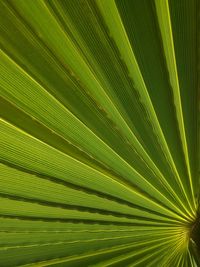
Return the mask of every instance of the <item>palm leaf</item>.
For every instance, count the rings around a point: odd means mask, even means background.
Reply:
[[[67,0],[1,0],[0,5],[0,141],[1,145],[0,156],[0,266],[164,266],[200,266],[199,215],[200,184],[199,175],[199,112],[198,108],[199,88],[199,2],[195,0],[174,1],[170,0],[75,0],[71,1]]]

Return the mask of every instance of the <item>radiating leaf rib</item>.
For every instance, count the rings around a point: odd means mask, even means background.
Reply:
[[[167,251],[171,246],[171,242],[168,244],[162,245],[158,247],[155,247],[154,251],[150,250],[151,251],[146,251],[146,254],[148,254],[144,257],[143,258],[141,254],[137,255],[141,257],[141,259],[136,260],[134,264],[134,257],[127,260],[125,263],[129,264],[130,267],[136,266],[139,267],[139,266],[141,267],[147,264],[150,266],[156,266],[156,264],[160,266],[161,266],[162,262],[162,260],[161,258],[159,259],[160,254],[162,253],[163,255],[164,256]],[[153,265],[150,264],[153,262]]]
[[[115,257],[114,257],[111,259],[101,263],[101,261],[98,265],[97,263],[97,266],[102,266],[102,263],[104,267],[112,266],[120,266],[124,265],[129,266],[137,266],[138,262],[134,260],[134,257],[136,253],[134,252],[128,252],[130,253],[123,254],[119,256]],[[144,264],[147,264],[143,262],[145,262],[145,261],[144,257],[141,261],[143,265]],[[130,263],[134,262],[135,262],[134,265],[130,264]],[[153,254],[154,257],[157,255]],[[161,249],[160,251],[162,251]],[[166,250],[166,247],[165,248]],[[149,258],[149,255],[148,256]]]
[[[5,147],[1,152],[2,159],[6,159],[7,161],[12,162],[19,166],[23,166],[31,170],[44,174],[57,177],[62,180],[65,180],[73,184],[75,184],[98,191],[99,191],[115,196],[117,188],[119,188],[118,196],[134,204],[138,204],[151,209],[153,204],[155,210],[163,211],[160,213],[170,214],[175,217],[175,213],[172,212],[164,207],[159,205],[148,198],[144,202],[145,196],[131,187],[130,190],[127,186],[100,173],[60,152],[40,142],[34,138],[29,136],[21,131],[5,122],[1,121],[1,136],[2,148]],[[9,140],[9,144],[13,144],[10,151],[9,156],[7,153],[9,146],[5,140]],[[23,142],[24,146],[23,151],[20,151],[20,143]],[[50,154],[54,161],[52,162],[48,162]],[[28,158],[26,154],[29,151],[32,153]],[[80,172],[77,174],[77,168],[80,168]],[[40,158],[36,157],[40,152]],[[17,159],[15,156],[17,152]],[[74,180],[75,176],[77,180]],[[137,195],[137,198],[133,197]],[[182,216],[181,221],[184,216]]]
[[[73,27],[73,24],[69,24],[71,23],[70,18],[67,17],[63,11],[62,12],[63,6],[62,8],[60,7],[58,2],[55,1],[54,6],[53,4],[54,9],[52,10],[54,10],[56,6],[56,10],[58,8],[59,11],[61,16],[62,16],[63,20],[67,20],[68,23],[65,24],[70,25],[70,28],[73,28],[74,29],[73,33],[76,32],[76,27],[75,29]],[[76,41],[82,44],[80,46],[82,50],[83,52],[85,48],[85,43],[80,41],[79,34],[76,40],[78,40]],[[156,171],[155,171],[159,177],[161,176],[163,180],[162,174],[156,169]],[[89,54],[89,58],[91,58],[91,54],[90,53],[86,51],[87,55]],[[97,64],[96,62],[93,66],[93,68],[94,70]],[[152,168],[155,169],[155,165],[152,165],[151,163]],[[105,85],[106,91],[109,86],[108,84],[107,88]],[[115,97],[113,96],[112,98],[114,102]],[[182,202],[179,198],[179,201],[182,205]],[[76,37],[76,35],[74,34],[73,35],[75,39]],[[106,80],[105,76],[104,78],[104,82]],[[117,106],[119,106],[120,108],[119,102]],[[115,85],[115,90],[117,90]],[[124,115],[125,117],[125,114]],[[170,189],[171,191],[171,188]]]
[[[149,116],[152,118],[151,121],[154,126],[154,130],[156,131],[162,143],[162,148],[165,152],[166,157],[169,161],[173,170],[176,175],[176,178],[179,183],[191,209],[192,214],[195,207],[192,207],[190,202],[188,198],[189,196],[185,193],[186,188],[184,188],[180,177],[173,159],[170,152],[164,136],[158,120],[144,81],[139,69],[138,65],[131,46],[129,41],[125,30],[115,3],[112,1],[97,1],[97,3],[108,28],[113,37],[126,64],[128,68],[130,74],[134,82],[136,87],[139,91],[141,97],[141,101],[143,101],[145,106],[148,107]],[[108,10],[112,10],[112,12],[108,14]]]
[[[46,246],[42,246],[41,244],[40,249],[43,250],[47,248],[45,248]],[[96,243],[95,246],[96,247],[99,247],[100,248],[102,245],[100,240],[99,242],[99,246],[96,246]],[[25,261],[27,257],[26,256],[25,254],[24,256],[24,260],[22,261]],[[26,250],[26,248],[24,248],[25,251],[29,251],[28,246]],[[72,252],[74,250],[70,251],[72,250],[68,250],[69,255],[71,251]],[[6,251],[4,251],[4,256],[5,254],[4,259],[6,255]],[[86,242],[88,245],[89,247],[89,242],[86,241]],[[60,254],[64,252],[60,250]],[[47,244],[47,247],[51,245],[49,243],[49,245]],[[91,246],[93,244],[94,245],[93,241],[91,245],[90,243]],[[105,245],[105,243],[103,240],[102,243],[104,243]],[[20,251],[20,247],[19,249],[16,250]],[[146,246],[148,244],[147,242]],[[70,260],[70,259],[71,258],[67,259]],[[58,244],[57,246],[59,246]],[[110,243],[111,245],[111,242]],[[76,248],[76,245],[75,246]],[[37,247],[36,248],[37,250]],[[81,250],[81,247],[80,248]],[[57,251],[56,252],[57,254]]]
[[[91,132],[79,121],[71,114],[62,108],[63,116],[65,115],[69,120],[67,125],[65,121],[62,124],[64,123],[62,131],[63,133],[67,133],[67,135],[70,133],[74,134],[76,130],[78,137],[84,139],[84,143],[85,145],[89,145],[90,143],[90,150],[92,149],[91,142],[92,139],[95,138],[95,143],[94,141],[95,146],[93,148],[93,153],[97,154],[96,150],[100,148],[102,146],[99,139],[96,138],[95,136],[93,137]],[[49,114],[49,119],[51,119],[52,109],[59,109],[60,111],[59,117],[57,117],[57,122],[59,119],[61,125],[61,109],[58,107],[60,106],[58,102],[56,104],[56,100],[50,97],[48,98],[48,94],[42,92],[40,87],[37,88],[35,82],[31,83],[31,87],[35,86],[35,94],[32,95],[32,99],[29,100],[30,104],[34,110],[33,116],[36,112],[36,116],[37,116],[39,110],[41,115],[43,102],[42,100],[45,99],[46,103],[46,108],[42,110],[46,115],[46,121],[47,119],[47,111]],[[23,93],[19,94],[20,91],[18,91],[18,95],[14,96],[17,92],[13,90],[13,94],[10,87],[10,91],[4,91],[3,87],[2,89],[2,95],[5,95],[5,97],[9,97],[15,100],[17,96],[20,100],[18,104],[22,103],[24,96],[27,102],[28,100],[26,97],[25,92],[26,87],[30,82],[31,81],[29,75],[27,78],[27,83],[24,83],[24,85],[20,84],[25,80],[25,77],[22,73],[23,77],[23,81],[22,79],[18,81],[18,86],[22,85],[21,86],[21,89]],[[15,82],[16,84],[17,80],[20,76],[19,77],[20,73],[16,68],[17,73],[13,72],[12,74],[12,78],[16,78]],[[4,70],[6,71],[6,61],[4,61],[5,63],[2,67],[2,71]],[[58,124],[55,119],[53,119],[52,126]],[[10,70],[12,65],[15,69],[15,66],[11,62],[10,68]],[[114,163],[114,153],[112,158],[110,158]],[[81,134],[79,130],[81,126],[82,132]],[[45,110],[49,107],[48,106],[52,108],[48,110]],[[3,58],[4,54],[2,54],[2,61],[3,63]],[[11,75],[11,73],[7,72],[7,75]],[[104,157],[105,157],[105,149],[103,153]],[[36,95],[36,90],[38,91],[38,95]],[[32,101],[35,96],[35,102]],[[70,129],[66,132],[67,127],[68,128]],[[48,104],[47,99],[50,99]],[[7,64],[9,64],[9,61],[7,61]],[[11,80],[11,76],[9,76],[10,78],[10,82]],[[7,83],[7,89],[9,85]],[[31,103],[35,103],[34,106]],[[50,124],[50,121],[48,121],[48,124]],[[86,132],[84,134],[84,128]],[[97,144],[98,140],[99,140],[99,144]],[[100,155],[100,149],[99,151],[98,155],[99,153]],[[39,104],[39,100],[40,102],[40,107]],[[116,161],[115,159],[115,163],[116,165]],[[42,119],[41,116],[40,119]],[[77,123],[77,125],[74,124]],[[56,128],[58,127],[57,125]],[[108,157],[107,160],[108,162]]]
[[[198,69],[199,55],[198,48],[199,38],[198,27],[199,5],[198,1],[194,0],[189,2],[187,1],[182,1],[182,5],[178,5],[178,3],[173,3],[173,1],[169,1],[169,5],[171,24],[173,31],[173,36],[174,50],[176,57],[176,64],[179,82],[180,95],[181,99],[182,110],[184,121],[186,141],[187,141],[188,154],[190,165],[192,179],[194,192],[198,186],[196,183],[196,176],[199,176],[196,172],[198,159],[197,160],[198,154],[197,146],[199,133],[198,132],[198,93],[199,89],[198,82]],[[184,46],[180,45],[184,42]]]
[[[147,247],[145,243],[143,245],[141,250],[140,244],[133,252],[124,255],[120,255],[119,257],[111,259],[105,262],[103,262],[103,265],[101,265],[101,263],[98,265],[97,263],[97,266],[137,266],[143,266],[149,264],[149,258],[153,257],[155,258],[159,252],[160,251],[166,251],[167,248],[172,245],[173,240],[166,240],[165,238],[164,243],[162,239],[161,239],[159,244],[156,244],[153,240],[151,246]],[[146,254],[146,256],[144,257],[142,256]],[[142,255],[141,257],[139,256]]]
[[[34,118],[34,119],[23,111],[17,107],[12,103],[8,101],[3,98],[0,98],[0,105],[2,108],[0,111],[0,116],[7,121],[40,140],[59,150],[84,163],[102,172],[109,173],[112,177],[112,174],[108,168],[94,158],[93,158],[84,151],[70,143],[65,139],[54,132],[49,128],[45,126],[39,121]]]
[[[157,115],[171,153],[177,168],[180,177],[185,188],[190,192],[190,188],[186,165],[178,128],[174,105],[173,96],[170,89],[171,87],[169,80],[164,56],[163,55],[162,42],[159,33],[159,27],[157,24],[157,18],[154,7],[150,1],[136,1],[132,2],[126,1],[118,1],[117,6],[131,44],[134,49],[134,53],[136,57],[142,74]],[[169,175],[164,175],[173,188],[175,188],[174,184],[171,184],[173,174]],[[181,30],[185,34],[187,30],[183,29],[182,24],[176,31],[178,35]],[[188,94],[187,98],[189,103],[193,97]],[[190,75],[190,80],[194,79],[196,75]],[[188,64],[183,61],[181,65],[187,66]],[[195,48],[191,49],[195,55]],[[194,84],[191,84],[191,87],[195,89]],[[143,13],[144,18],[138,14]],[[187,117],[192,117],[192,115],[187,114]],[[161,162],[157,162],[158,166],[160,166]],[[195,42],[191,42],[194,47]],[[183,92],[188,91],[186,88]],[[183,21],[185,20],[182,14]],[[197,133],[194,130],[194,135]],[[186,8],[184,3],[183,7]],[[174,7],[172,10],[176,10]],[[150,60],[146,60],[147,57]]]
[[[62,20],[63,24],[63,29],[67,31],[70,25],[70,29],[73,29],[73,34],[71,31],[71,34],[78,44],[83,54],[86,58],[91,63],[94,70],[97,68],[95,72],[98,77],[102,78],[103,82],[106,82],[109,77],[111,81],[110,74],[107,79],[106,73],[101,70],[101,66],[99,61],[101,60],[103,52],[102,51],[101,56],[98,57],[98,52],[100,55],[101,49],[96,48],[98,47],[98,43],[96,43],[95,50],[97,52],[92,54],[90,49],[95,41],[93,32],[97,30],[94,26],[93,31],[91,33],[89,26],[85,27],[85,23],[87,26],[89,23],[84,22],[84,26],[81,22],[80,25],[82,32],[76,32],[80,29],[77,25],[79,21],[74,20],[74,25],[73,22],[74,17],[78,12],[79,16],[83,16],[81,12],[84,8],[91,13],[89,18],[90,20],[94,17],[96,18],[93,13],[92,4],[90,7],[90,2],[80,7],[80,12],[78,8],[73,16],[68,15],[69,11],[74,9],[73,8],[75,4],[76,6],[76,2],[72,2],[72,8],[71,5],[62,5],[57,1],[53,1],[52,6],[52,12],[58,12],[58,19]],[[122,88],[118,89],[118,85],[116,83],[111,87],[109,83],[104,86],[105,90],[111,95],[111,99],[115,102],[117,106],[124,118],[127,118],[127,114],[122,111],[119,97],[116,101],[116,95],[115,95],[117,91],[124,91],[124,94],[121,94],[121,98],[123,98],[126,92],[128,96],[126,87],[128,86],[130,91],[134,89],[128,84],[124,85],[123,90]],[[105,37],[99,28],[98,28],[98,32],[101,37],[102,46],[106,44],[106,49],[109,45],[109,44]],[[158,177],[162,177],[162,181],[165,180],[163,176],[160,172],[155,166],[155,164],[150,163],[151,168],[152,168]],[[87,42],[84,42],[84,37],[83,33],[84,31],[90,34],[90,38],[87,40],[89,44],[92,43],[88,48]],[[123,106],[129,106],[134,104],[132,103],[128,104],[129,102],[124,101]],[[109,59],[107,62],[105,55],[104,62],[106,62],[106,67],[112,59]],[[167,183],[166,185],[170,190],[174,192],[170,186]],[[113,64],[112,68],[118,63],[115,59],[115,65]],[[109,55],[113,53],[111,47]],[[180,198],[179,202],[182,206],[182,201]],[[112,93],[112,87],[115,88]],[[149,161],[147,156],[145,159]],[[143,153],[141,150],[142,154],[146,153],[146,151]],[[128,99],[125,100],[128,101]],[[133,98],[133,93],[132,95]],[[134,132],[135,128],[133,131]]]
[[[133,232],[103,231],[95,232],[66,232],[56,233],[58,232],[53,233],[47,232],[49,233],[35,233],[37,232],[29,233],[11,233],[1,232],[0,234],[2,243],[1,244],[2,248],[6,247],[6,248],[18,246],[34,246],[39,244],[56,243],[67,243],[83,241],[89,241],[97,239],[101,240],[105,239],[113,239],[134,237],[134,244],[142,246],[142,245],[151,242],[155,243],[158,239],[161,242],[166,239],[166,234],[159,235],[156,231],[154,239],[149,235],[137,235],[137,233]],[[176,238],[176,236],[171,236],[170,239]]]
[[[75,109],[78,109],[77,105],[81,106],[81,102],[79,101],[83,101],[86,102],[86,100],[81,97],[81,90],[83,89],[76,87],[72,87],[70,90],[72,90],[73,94],[69,94],[69,90],[65,92],[63,92],[65,88],[62,89],[60,93],[62,93],[62,97],[61,98],[57,90],[55,90],[55,83],[53,88],[50,88],[54,91],[52,93],[56,94],[57,100],[58,98],[61,103],[64,101],[65,104],[69,106],[73,104],[74,100],[74,98],[72,97],[75,92],[78,99],[76,103]],[[90,104],[91,108],[87,110],[87,109],[82,107],[81,111],[79,111],[79,116],[83,114],[84,114],[85,118],[87,113],[92,115],[96,110],[96,109],[95,105],[91,106],[91,104],[88,99],[87,101],[88,101],[87,105],[89,105]],[[90,127],[94,127],[95,120],[99,120],[100,123],[100,121],[98,117],[93,118],[92,119],[90,115],[90,120],[92,120],[93,124],[92,125],[90,121]],[[119,145],[120,144],[122,145],[120,146],[125,148],[127,144],[119,141],[121,140],[118,138],[119,139],[115,142]],[[17,24],[19,29],[20,28],[24,26],[22,23],[18,25],[18,22],[19,21],[14,21],[12,26],[11,29],[14,27],[14,23]],[[65,79],[66,83],[65,86],[70,86],[70,88],[73,84],[69,83],[69,79]],[[104,133],[108,131],[107,138],[110,133],[110,125],[109,123],[109,127],[106,127],[106,131],[104,131]],[[44,57],[44,56],[40,54],[36,54],[35,56],[39,58]],[[51,61],[47,63],[49,64],[54,65],[55,68],[56,63]],[[101,124],[103,125],[99,125],[99,128],[104,129],[105,125],[106,124]],[[63,87],[63,83],[59,83],[59,81],[61,81],[57,79],[57,83],[61,86]],[[29,36],[26,30],[26,36],[28,36],[32,40],[33,36]],[[64,75],[67,76],[67,73],[62,73],[64,74],[59,78],[61,79]],[[45,61],[40,61],[41,65],[45,64]],[[17,55],[18,55],[19,51],[14,51],[16,56]],[[30,64],[30,68],[34,68],[34,66]],[[88,119],[86,122],[84,119],[84,123],[88,124]],[[43,85],[45,83],[44,78],[42,81]],[[21,58],[23,58],[21,54],[20,55],[20,59],[17,60],[21,60]],[[22,46],[25,41],[25,40],[23,38]],[[7,40],[4,40],[3,45],[5,49],[4,43]],[[12,49],[9,49],[9,53],[11,53]],[[50,75],[55,75],[55,70],[52,74]],[[106,117],[104,115],[104,121],[106,121]],[[61,69],[56,70],[60,72],[61,72]],[[47,51],[43,50],[43,51],[46,56],[45,52]],[[76,91],[80,92],[77,95]],[[12,22],[14,20],[13,16],[12,18]],[[42,50],[41,47],[41,43],[40,46],[40,50]],[[111,136],[111,139],[115,137]],[[71,100],[71,103],[68,101]],[[22,38],[24,37],[20,35]],[[75,110],[73,110],[74,114]],[[29,44],[26,43],[28,46]],[[12,33],[15,34],[15,32]],[[50,89],[49,86],[48,89]],[[98,115],[100,115],[99,112]],[[38,71],[37,74],[38,76]],[[102,117],[101,120],[102,122]]]
[[[75,72],[84,83],[88,90],[94,95],[96,99],[102,106],[106,111],[109,107],[109,111],[108,113],[111,118],[118,126],[125,135],[130,137],[127,139],[136,140],[133,134],[126,124],[123,119],[114,106],[112,102],[105,93],[99,82],[94,75],[94,74],[85,61],[80,56],[79,52],[69,38],[63,31],[56,20],[51,14],[45,5],[45,2],[37,1],[37,5],[35,5],[36,2],[31,3],[33,10],[37,11],[38,15],[43,12],[41,19],[48,19],[52,26],[52,27],[57,29],[56,32],[60,37],[68,48],[67,54],[65,48],[64,51],[62,46],[55,46],[55,42],[53,42],[53,39],[49,39],[50,35],[42,28],[40,29],[47,38],[46,41],[51,48],[57,55],[60,60],[65,59],[70,67],[74,69],[74,66],[76,70]],[[27,17],[29,11],[30,5],[26,7],[26,2],[22,0],[19,4],[23,6],[24,11],[27,9],[27,13],[23,12],[23,16]],[[37,26],[37,29],[41,24],[37,25],[38,22],[33,18],[30,25],[34,28]],[[80,67],[78,70],[74,64],[78,63]],[[21,14],[21,10],[18,10],[19,6],[15,6],[15,10],[16,8]],[[62,56],[60,53],[62,50]]]
[[[39,100],[39,98],[37,101],[37,105]],[[30,104],[31,104],[31,103],[30,102]],[[41,110],[40,111],[41,113]]]
[[[195,206],[196,206],[195,202],[193,184],[192,186],[192,181],[190,165],[189,161],[188,148],[186,137],[182,106],[179,81],[177,69],[175,52],[174,50],[173,35],[171,23],[169,7],[168,0],[163,1],[157,0],[155,0],[156,9],[162,37],[165,54],[171,83],[173,91],[175,105],[177,113],[177,117],[182,144],[185,156],[186,163],[189,177],[191,193],[193,202]]]
[[[135,161],[135,168],[137,164],[138,166],[139,164],[138,160],[136,163]],[[19,27],[23,27],[25,26],[20,24]],[[127,144],[125,143],[123,146],[124,147],[126,147]],[[142,169],[144,169],[144,162],[143,160],[143,165]],[[154,174],[152,173],[149,175],[147,176],[151,176]],[[18,54],[17,50],[15,54],[15,55]],[[119,145],[119,139],[118,141],[118,147]],[[11,50],[11,48],[9,51],[10,54]],[[132,155],[134,152],[135,151],[132,151]],[[14,19],[12,16],[12,21]],[[26,31],[26,36],[28,34]],[[33,38],[31,35],[31,40]],[[128,156],[131,157],[131,154]],[[122,147],[121,148],[120,150],[122,150]],[[15,32],[12,33],[15,34]],[[26,63],[29,64],[29,62]],[[126,152],[125,152],[126,154],[128,153]],[[105,116],[104,119],[105,121]],[[45,50],[44,52],[46,52]],[[7,47],[6,48],[7,50]],[[40,48],[41,50],[41,47]],[[19,61],[19,58],[18,59]]]
[[[183,205],[181,200],[180,202],[179,200],[180,205]],[[183,208],[185,208],[184,205]]]
[[[83,262],[81,261],[85,259],[83,258],[91,257],[87,260],[87,264],[89,261],[90,265],[92,261],[94,256],[102,255],[102,254],[106,253],[106,254],[113,251],[119,251],[121,254],[123,250],[128,248],[130,251],[130,249],[133,250],[138,245],[133,245],[129,244],[131,245],[127,246],[124,245],[118,248],[113,248],[105,250],[105,252],[100,250],[95,253],[88,254],[81,256],[83,255],[73,257],[69,257],[65,259],[54,259],[46,262],[42,262],[43,266],[47,266],[52,264],[54,267],[54,264],[59,263],[63,263],[61,262],[68,264],[73,263],[73,266],[78,262],[82,264],[84,264],[84,260]],[[147,245],[152,243],[152,241],[148,242],[144,242],[144,244],[140,244],[138,249],[143,246],[147,246]],[[108,266],[103,262],[104,265],[103,266]],[[97,266],[99,266],[98,263]],[[101,266],[103,265],[99,265]],[[96,263],[95,264],[96,266]]]
[[[154,182],[156,182],[155,178],[151,180],[153,181],[152,182],[156,183]],[[84,145],[89,144],[88,142],[84,142]],[[167,193],[166,189],[165,191],[164,191],[166,195]],[[159,183],[157,181],[158,186],[159,185],[160,181]],[[90,145],[90,149],[91,151],[91,147]],[[185,208],[184,205],[183,208]],[[70,125],[72,124],[71,122]],[[62,133],[63,135],[63,130]],[[8,97],[8,96],[7,95],[7,97]],[[18,104],[19,106],[19,103]],[[23,106],[23,108],[24,108],[24,107]],[[41,113],[41,110],[40,111]],[[41,117],[40,118],[41,120]],[[71,134],[71,131],[70,132]],[[83,138],[83,137],[82,136],[82,138]],[[91,144],[91,143],[90,142],[90,144]],[[98,154],[99,156],[99,153]],[[182,205],[182,202],[181,203]]]
[[[42,178],[9,167],[4,165],[0,164],[0,194],[17,199],[22,200],[39,203],[51,206],[58,206],[71,209],[95,212],[128,217],[135,216],[144,220],[152,218],[154,220],[158,219],[162,221],[165,220],[171,222],[175,222],[173,218],[167,218],[145,210],[139,207],[129,207],[113,201],[83,192],[68,187],[61,184],[42,179]],[[43,188],[45,188],[45,193],[43,189]]]
[[[95,252],[103,248],[110,248],[114,247],[118,244],[112,240],[107,240],[101,241],[97,242],[88,242],[86,241],[67,244],[44,245],[34,247],[14,248],[0,250],[1,260],[3,264],[5,263],[9,266],[13,266],[14,263],[20,265],[32,262],[51,259],[56,258],[60,258],[66,256],[66,255],[71,256],[77,255],[77,250],[79,255],[87,251]],[[121,238],[118,245],[122,245],[124,243],[126,247],[128,243],[131,244],[131,242],[127,242]],[[15,258],[9,256],[11,252]]]
[[[22,266],[41,266],[41,264],[44,266],[58,266],[61,264],[73,264],[73,266],[77,266],[76,263],[77,263],[79,267],[80,264],[89,264],[98,262],[99,259],[112,257],[114,255],[119,253],[123,253],[127,251],[129,251],[133,249],[133,245],[131,244],[126,245],[116,246],[112,248],[99,250],[100,251],[96,252],[81,255],[81,256],[68,257],[57,259],[53,259],[48,261],[44,261],[40,263],[36,263],[24,265]]]
[[[193,238],[199,218],[199,147],[198,72],[199,54],[198,19],[200,6],[197,0],[163,0],[133,0],[75,0],[71,1],[47,0],[1,0],[0,6],[0,265],[7,267],[20,266],[116,266],[181,267],[198,266],[199,252],[192,250]]]
[[[0,220],[1,224],[1,230],[7,232],[52,232],[50,231],[59,232],[85,232],[106,231],[111,231],[109,230],[117,231],[121,231],[128,230],[133,231],[133,226],[127,226],[113,225],[111,230],[109,225],[105,225],[81,223],[77,224],[72,223],[68,222],[48,222],[40,220],[35,221],[16,218],[2,218],[1,216]]]
[[[92,213],[73,210],[69,210],[57,207],[50,207],[45,205],[41,205],[36,203],[27,202],[14,200],[4,198],[0,198],[2,205],[3,205],[0,210],[0,215],[5,216],[17,217],[26,218],[40,218],[41,220],[45,220],[49,221],[53,220],[68,221],[88,221],[92,223],[92,221],[101,222],[109,222],[123,224],[140,223],[140,220],[136,219],[131,219],[120,217],[115,217],[111,215],[103,215],[96,213]],[[18,205],[20,205],[20,212],[18,209]],[[144,222],[149,225],[149,222]]]

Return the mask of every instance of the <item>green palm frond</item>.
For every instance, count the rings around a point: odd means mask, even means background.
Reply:
[[[0,267],[27,266],[97,266],[184,267],[200,267],[200,189],[199,164],[200,160],[199,107],[199,15],[200,5],[199,0],[1,0],[0,7],[0,158]]]

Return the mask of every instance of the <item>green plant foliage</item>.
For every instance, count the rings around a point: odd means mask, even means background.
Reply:
[[[173,267],[200,267],[200,218],[199,201],[200,197],[199,156],[199,65],[199,34],[200,2],[196,0],[0,0],[0,7],[0,161],[0,267],[29,266],[61,266],[71,267],[104,266]]]

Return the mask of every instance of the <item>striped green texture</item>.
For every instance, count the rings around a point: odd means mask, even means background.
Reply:
[[[0,0],[0,267],[31,266],[85,267],[89,266],[136,267],[200,267],[200,124],[199,113],[200,85],[199,81],[200,65],[200,2],[196,0]]]

